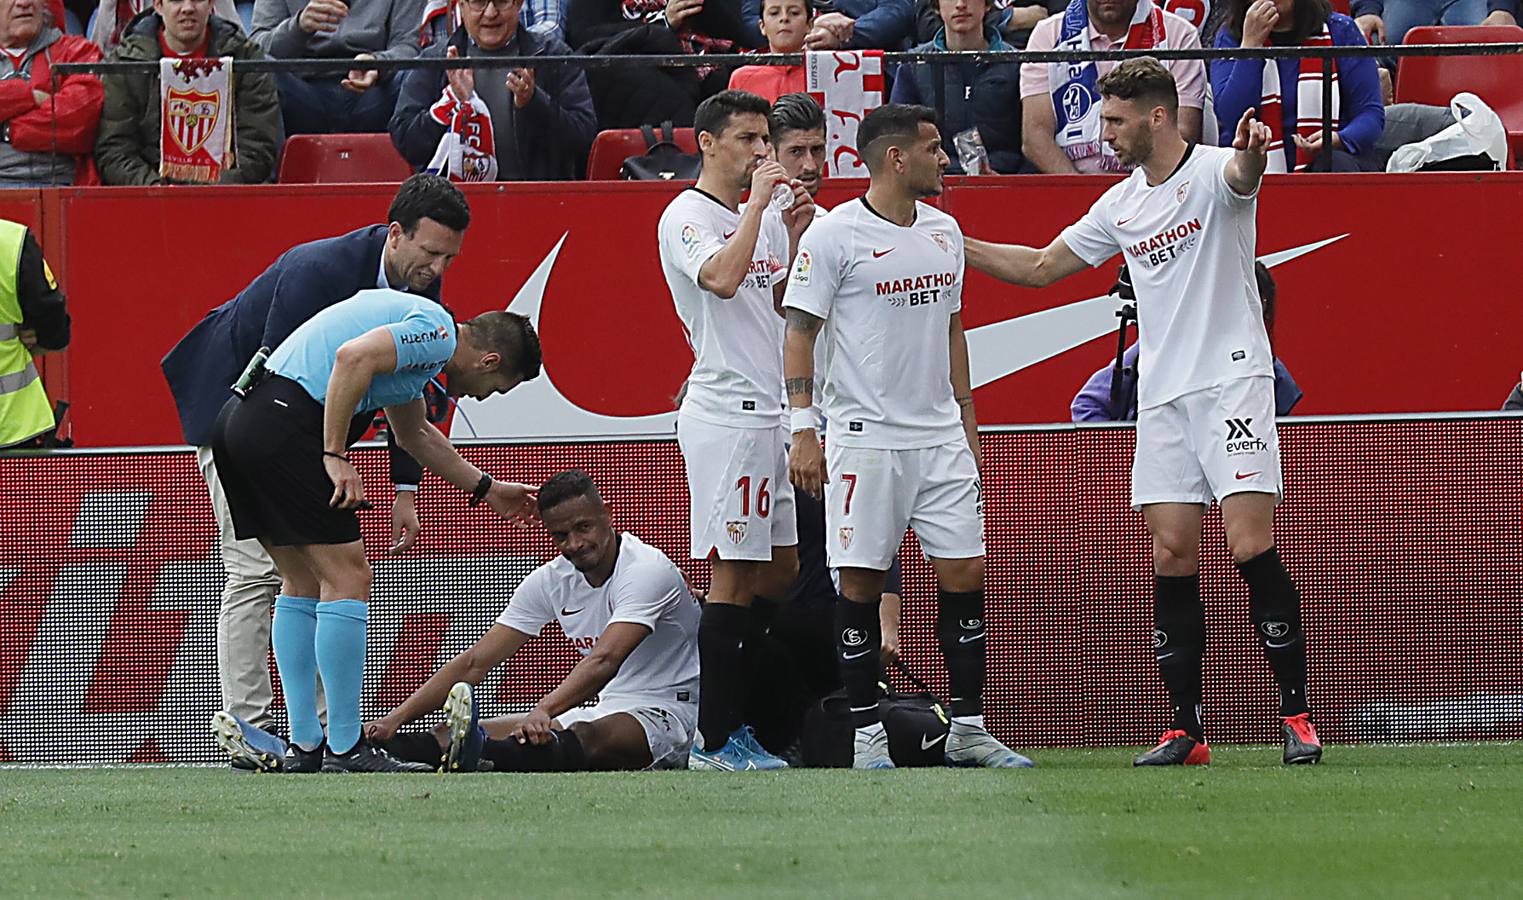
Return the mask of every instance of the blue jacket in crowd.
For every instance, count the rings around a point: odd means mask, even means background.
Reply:
[[[1114,362],[1099,370],[1091,376],[1072,401],[1071,408],[1072,422],[1134,421],[1137,417],[1137,366],[1140,345],[1133,343],[1123,354],[1123,380],[1118,395],[1119,414],[1111,408],[1111,390],[1115,375]],[[1275,376],[1275,404],[1277,416],[1287,416],[1304,395],[1286,367],[1277,356],[1273,361]]]
[[[1015,174],[1021,171],[1025,160],[1021,150],[1021,130],[1020,65],[1016,63],[966,63],[945,66],[944,101],[940,126],[944,147],[952,162],[947,174],[963,174],[963,168],[953,140],[955,135],[976,126],[988,154],[991,168],[999,174]],[[890,102],[925,105],[935,108],[935,65],[901,64],[896,71]],[[985,26],[990,52],[1014,50],[993,27]],[[915,51],[947,51],[944,27],[931,41],[915,47]]]

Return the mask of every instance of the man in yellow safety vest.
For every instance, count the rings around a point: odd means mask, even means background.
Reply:
[[[39,354],[63,349],[69,342],[70,326],[65,299],[43,257],[41,248],[26,226],[0,219],[0,449],[19,444],[55,429],[55,421],[49,399],[32,358]]]

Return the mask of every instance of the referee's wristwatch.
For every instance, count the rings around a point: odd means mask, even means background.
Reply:
[[[481,478],[470,494],[470,499],[467,506],[473,507],[478,505],[487,495],[494,481],[490,475],[484,472]]]

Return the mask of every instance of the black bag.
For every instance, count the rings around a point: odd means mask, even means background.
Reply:
[[[945,765],[945,745],[950,726],[950,719],[937,698],[901,664],[897,666],[922,690],[912,693],[901,693],[885,686],[879,709],[888,737],[890,758],[900,768],[939,766]],[[804,767],[850,768],[853,759],[854,730],[851,724],[848,700],[842,690],[823,698],[806,712],[800,746],[800,755]]]
[[[621,167],[621,177],[630,180],[696,180],[701,167],[701,155],[684,153],[676,143],[672,121],[663,121],[660,126],[662,130],[659,140],[654,129],[648,125],[641,125],[640,129],[647,143],[647,153],[627,158]]]

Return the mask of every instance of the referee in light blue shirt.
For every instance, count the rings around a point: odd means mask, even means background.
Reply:
[[[423,388],[443,372],[451,395],[483,399],[538,376],[541,350],[533,327],[524,316],[490,311],[458,325],[446,310],[430,299],[388,289],[373,289],[326,308],[302,324],[274,351],[253,388],[227,402],[213,430],[212,449],[238,539],[257,538],[273,558],[282,577],[282,594],[276,599],[272,639],[290,724],[290,742],[282,771],[414,771],[417,764],[398,762],[360,739],[360,700],[371,575],[355,510],[364,500],[363,483],[347,457],[347,448],[365,431],[376,409],[385,409],[398,443],[423,465],[507,518],[530,515],[534,505],[529,487],[497,481],[460,457],[445,436],[427,421]],[[316,677],[320,671],[328,697],[327,748],[316,705]],[[273,761],[246,747],[256,768],[274,769]]]

